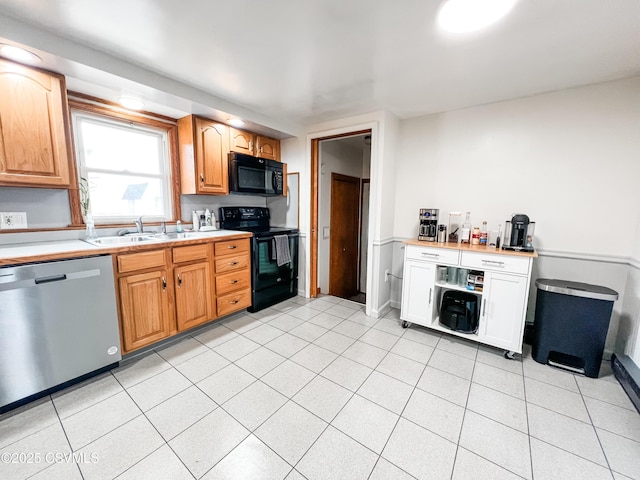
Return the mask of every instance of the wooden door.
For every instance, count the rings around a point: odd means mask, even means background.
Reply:
[[[6,184],[20,184],[55,187],[64,187],[70,184],[70,149],[67,132],[68,128],[65,85],[63,77],[28,68],[23,66],[0,60],[0,182]]]
[[[229,135],[230,143],[229,147],[231,152],[241,153],[254,156],[254,134],[240,130],[230,127],[229,130]]]
[[[213,292],[211,288],[210,271],[209,262],[201,262],[199,263],[176,267],[174,271],[175,282],[176,314],[178,329],[180,331],[199,325],[212,319],[211,299]]]
[[[196,130],[198,138],[196,143],[197,153],[196,153],[198,177],[196,180],[198,185],[197,193],[214,194],[228,194],[228,157],[229,147],[227,126],[208,121],[200,118],[196,118]]]
[[[167,270],[161,270],[119,278],[119,285],[123,340],[123,349],[127,352],[146,346],[169,336],[172,331],[172,319],[167,281]]]
[[[348,298],[358,293],[358,252],[360,188],[360,179],[335,173],[332,173],[331,182],[330,256],[329,285],[329,293],[338,297]]]
[[[267,159],[278,161],[280,161],[280,157],[279,148],[280,144],[279,140],[263,136],[257,135],[256,138],[256,156]]]

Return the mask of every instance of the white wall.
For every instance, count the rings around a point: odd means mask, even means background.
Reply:
[[[639,276],[629,274],[628,260],[635,254],[639,259],[640,181],[640,76],[629,79],[583,87],[402,121],[397,166],[394,234],[396,239],[416,238],[419,207],[439,208],[445,224],[450,211],[472,211],[472,224],[479,225],[486,218],[490,229],[510,218],[513,212],[527,213],[536,223],[535,245],[541,256],[534,262],[536,274],[609,286],[619,292],[621,298],[615,304],[606,349],[621,351],[632,345],[639,320],[640,281],[631,290],[627,279]],[[399,288],[394,286],[394,304],[399,301]],[[635,301],[624,301],[627,295],[635,295]],[[534,302],[530,301],[530,317]]]
[[[320,142],[319,205],[318,266],[318,285],[323,293],[327,294],[329,289],[330,242],[329,233],[331,218],[331,173],[337,173],[361,179],[363,168],[363,160],[361,152],[343,143],[340,139]],[[329,234],[325,239],[325,232]]]
[[[69,226],[71,220],[68,190],[62,189],[24,188],[20,187],[0,187],[0,212],[26,212],[28,228],[57,228]]]

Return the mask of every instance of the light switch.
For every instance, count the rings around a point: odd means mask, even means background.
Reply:
[[[330,235],[330,228],[328,227],[323,227],[323,239],[328,239]]]

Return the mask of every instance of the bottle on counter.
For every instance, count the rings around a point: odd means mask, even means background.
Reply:
[[[464,244],[469,244],[471,239],[471,230],[472,228],[470,218],[470,212],[466,212],[466,217],[462,227],[461,234],[461,243]]]
[[[179,219],[176,223],[176,231],[177,233],[181,233],[183,232],[182,227],[182,225],[180,220]]]
[[[481,234],[480,229],[479,227],[474,227],[472,233],[471,245],[479,245],[480,243],[480,238]]]
[[[487,221],[482,221],[482,226],[480,232],[480,245],[487,246],[488,242],[488,238]]]
[[[194,210],[192,213],[192,225],[193,231],[199,231],[200,222],[200,218],[197,212]]]
[[[212,218],[210,210],[207,208],[205,211],[205,220],[206,226],[211,226],[212,224]]]

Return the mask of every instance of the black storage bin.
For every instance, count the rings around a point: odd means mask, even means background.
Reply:
[[[478,326],[478,318],[477,309],[478,297],[470,293],[450,290],[446,290],[443,295],[439,321],[441,325],[453,330],[465,333],[476,333]]]
[[[595,378],[598,376],[614,301],[618,298],[618,293],[606,287],[562,280],[548,279],[538,279],[536,283],[537,293],[532,349],[532,355],[535,361],[563,368]]]

